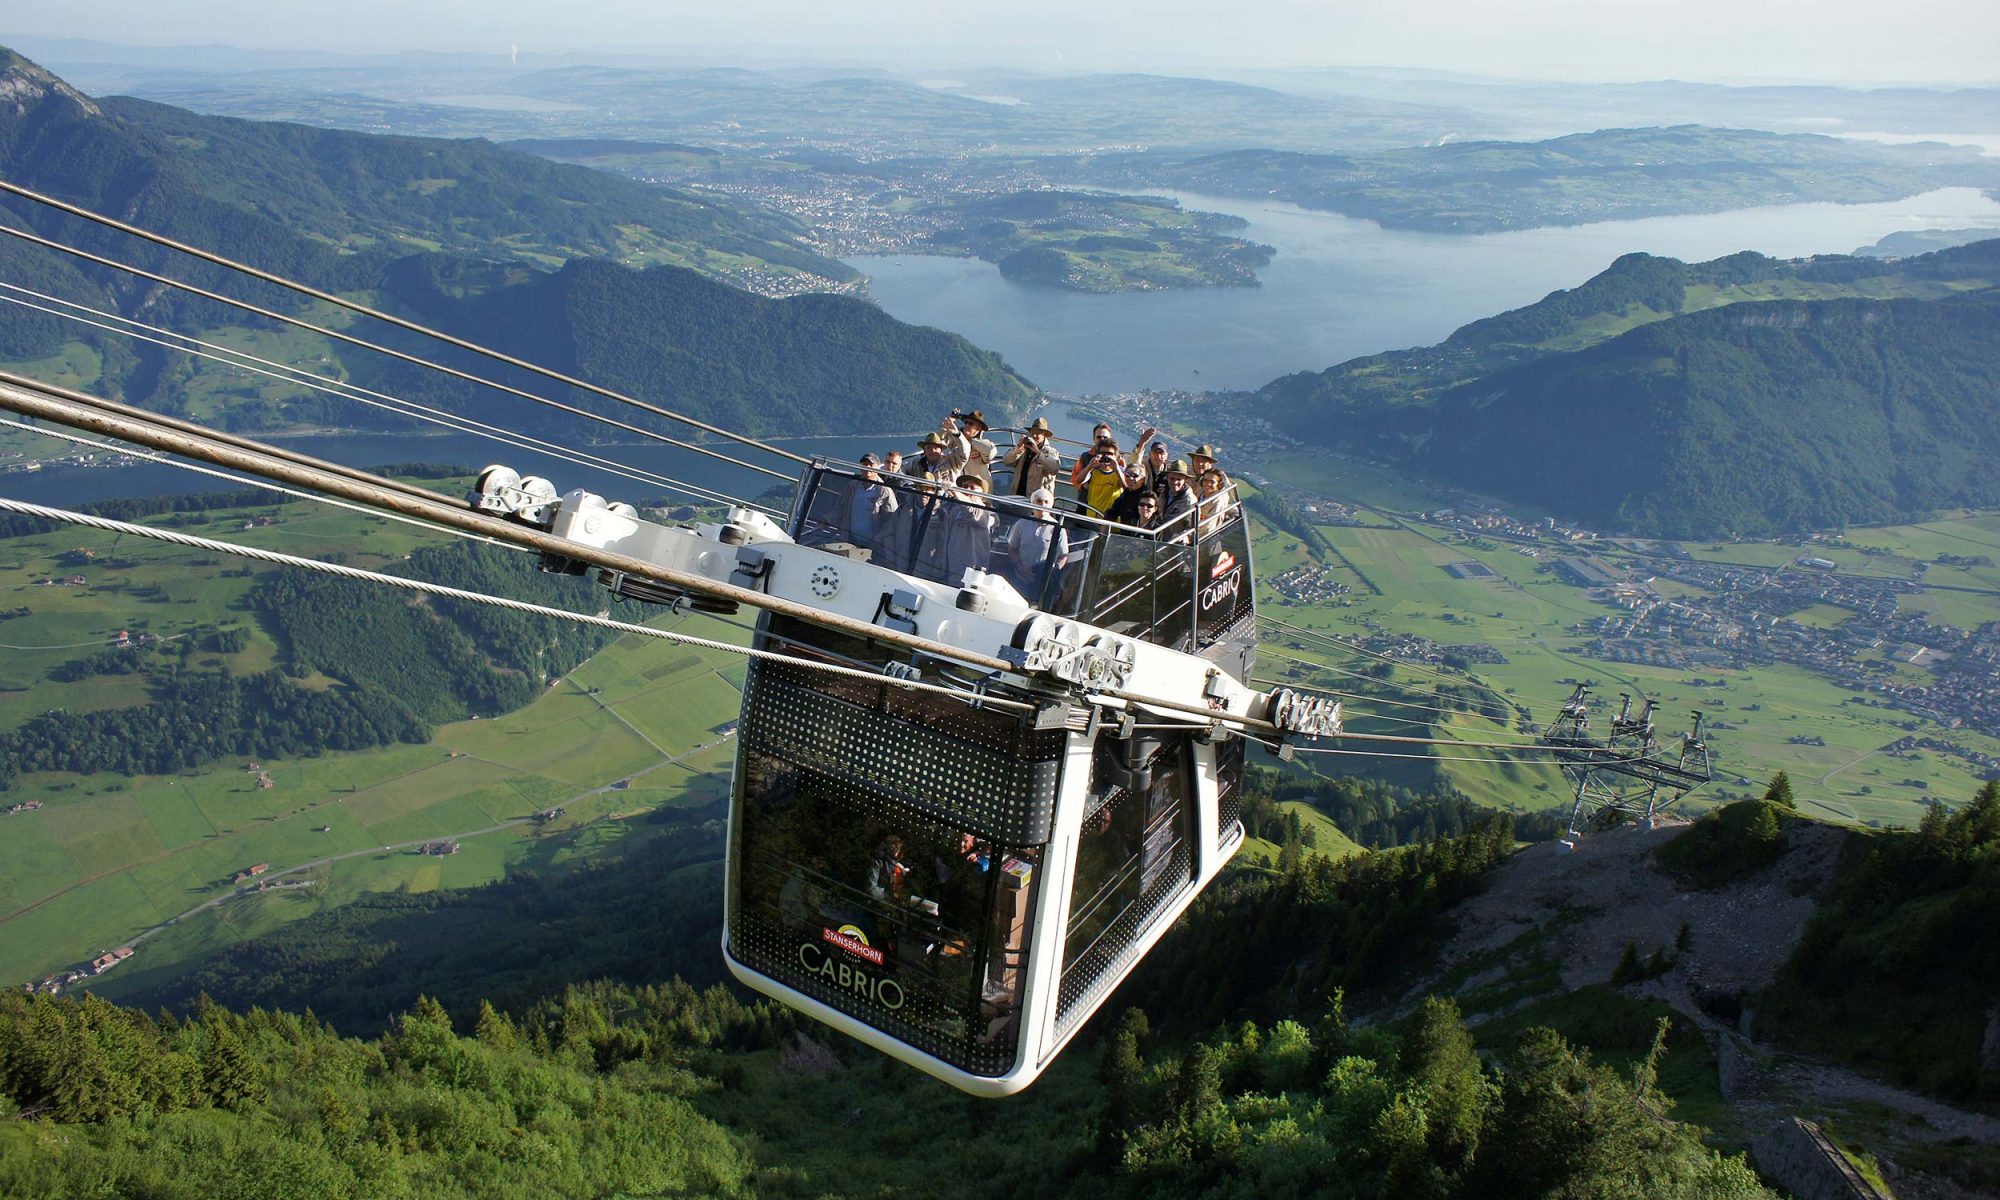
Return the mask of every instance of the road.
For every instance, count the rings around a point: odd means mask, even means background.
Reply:
[[[337,861],[422,846],[431,842],[468,839],[531,823],[535,818],[517,818],[478,830],[422,838],[395,844],[326,856],[259,876],[260,882],[267,882]],[[134,947],[151,936],[175,925],[187,918],[220,905],[243,894],[242,890],[233,888],[141,932],[125,943]]]

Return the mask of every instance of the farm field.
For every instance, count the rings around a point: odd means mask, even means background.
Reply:
[[[1545,720],[1578,680],[1595,680],[1597,693],[1615,703],[1619,691],[1660,701],[1662,733],[1681,731],[1699,707],[1708,721],[1718,780],[1692,797],[1695,808],[1760,789],[1773,772],[1788,771],[1802,804],[1823,814],[1858,822],[1914,825],[1928,800],[1961,801],[1978,785],[1965,762],[1930,750],[1893,755],[1879,749],[1903,736],[1946,733],[1789,665],[1682,671],[1593,660],[1579,653],[1587,640],[1570,628],[1610,612],[1511,547],[1408,524],[1397,528],[1326,527],[1320,530],[1346,563],[1332,574],[1353,591],[1330,605],[1288,602],[1266,584],[1259,610],[1268,617],[1351,640],[1377,633],[1413,633],[1447,645],[1490,643],[1508,660],[1503,664],[1476,664],[1473,675],[1508,701]],[[1395,723],[1432,714],[1405,706],[1436,704],[1435,687],[1446,680],[1409,665],[1395,667],[1391,684],[1359,677],[1373,660],[1274,632],[1265,634],[1271,651],[1326,664],[1332,671],[1315,671],[1266,653],[1263,671],[1346,692],[1350,724],[1356,732],[1412,732]],[[1539,808],[1567,799],[1568,785],[1552,766],[1479,761],[1511,754],[1438,751],[1437,771],[1479,801],[1516,808]],[[1830,551],[1862,564],[1927,562],[1940,549],[1969,558],[1981,538],[2000,543],[2000,517],[1983,515],[1913,526],[1853,531],[1849,540],[1888,551],[1889,557]],[[1295,538],[1268,531],[1257,540],[1258,574],[1266,580],[1303,557]],[[1965,628],[2000,619],[2000,596],[1925,591],[1910,601],[1951,597]],[[1457,713],[1441,727],[1441,735],[1468,741],[1516,739],[1508,724]],[[1803,550],[1772,545],[1729,545],[1716,558],[1791,562]],[[1499,578],[1459,581],[1441,567],[1455,561],[1483,561]],[[1821,605],[1801,615],[1812,624],[1832,625],[1846,613]],[[1960,742],[1992,750],[2000,745],[1965,731],[1949,733]]]
[[[616,699],[583,693],[599,672],[608,680],[674,660],[680,648],[634,635],[614,644],[531,705],[503,718],[443,725],[432,743],[259,763],[275,784],[261,790],[241,762],[173,778],[93,776],[42,785],[46,808],[5,818],[0,862],[0,979],[22,982],[126,942],[139,932],[231,890],[233,873],[266,862],[273,874],[325,858],[352,855],[301,874],[311,885],[278,896],[229,901],[189,923],[217,926],[212,935],[231,942],[370,891],[470,886],[499,878],[530,851],[536,838],[590,822],[719,796],[734,750],[720,728],[734,720],[742,660],[710,651],[677,682]],[[487,831],[461,839],[461,851],[443,859],[397,845]],[[564,815],[544,826],[524,819],[559,804]],[[214,944],[207,934],[178,939],[195,951]],[[659,730],[664,740],[649,741],[634,727]],[[703,637],[738,631],[700,628]]]
[[[666,805],[707,802],[722,794],[734,749],[723,729],[735,720],[744,672],[740,657],[628,634],[510,715],[440,725],[430,743],[260,761],[224,761],[178,776],[39,774],[24,777],[3,795],[6,805],[39,800],[41,809],[0,817],[0,982],[25,982],[127,943],[146,930],[235,890],[236,873],[267,863],[261,880],[284,888],[217,904],[141,945],[133,966],[153,971],[371,891],[467,887],[499,878],[534,854],[537,840]],[[281,650],[242,603],[258,577],[240,561],[83,529],[0,539],[0,612],[15,612],[0,627],[0,732],[56,707],[82,712],[147,703],[147,675],[93,674],[71,683],[50,676],[66,664],[112,650],[119,631],[160,636],[163,649],[119,649],[120,654],[178,655],[190,667],[249,675],[277,666]],[[354,565],[379,567],[436,538],[406,525],[300,502],[140,518],[239,543],[344,555]],[[747,632],[706,618],[668,616],[655,623],[729,643],[747,641]],[[424,855],[420,843],[448,837],[460,841],[455,855]],[[37,580],[79,574],[84,586],[42,585]],[[211,644],[217,629],[236,633],[227,652]],[[564,814],[543,826],[530,818],[557,805]],[[342,686],[323,675],[300,680],[304,686]]]

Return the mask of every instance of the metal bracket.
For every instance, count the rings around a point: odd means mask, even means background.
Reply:
[[[739,544],[736,548],[736,564],[729,579],[732,584],[755,590],[766,590],[774,560],[764,551],[756,547]],[[734,529],[741,535],[741,527],[729,526],[725,530]]]
[[[923,596],[912,589],[899,589],[883,593],[877,609],[877,622],[885,627],[912,635],[919,634],[919,627],[915,619],[923,605]]]

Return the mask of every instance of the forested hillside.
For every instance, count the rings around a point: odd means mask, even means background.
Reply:
[[[599,260],[577,260],[550,274],[512,272],[465,291],[466,278],[453,261],[434,257],[398,263],[389,284],[410,309],[452,332],[670,407],[689,408],[726,427],[776,434],[930,428],[941,412],[956,407],[1019,412],[1033,390],[997,356],[941,330],[902,324],[863,300],[820,294],[768,300],[669,266],[636,271]],[[406,368],[369,365],[412,388],[425,385]]]
[[[1786,263],[1747,253],[1692,266],[1644,255],[1627,256],[1582,287],[1462,328],[1437,347],[1380,355],[1273,382],[1262,394],[1272,402],[1316,411],[1323,419],[1300,422],[1345,448],[1390,457],[1437,478],[1539,505],[1594,525],[1675,537],[1830,527],[2000,499],[1989,465],[1997,448],[1990,404],[2000,377],[2000,239],[1906,260],[1825,258]]]
[[[17,54],[0,47],[0,74],[13,101],[0,120],[0,157],[11,180],[204,246],[224,248],[274,271],[328,278],[338,248],[390,255],[427,250],[558,263],[573,257],[610,256],[681,262],[708,253],[746,256],[834,281],[852,278],[853,271],[804,247],[798,227],[775,215],[732,208],[692,196],[494,146],[482,140],[392,137],[210,116],[127,97],[93,101]],[[10,200],[8,208],[42,229],[54,219]]]
[[[818,293],[854,273],[805,247],[790,221],[471,140],[397,138],[210,117],[133,99],[91,100],[22,58],[0,49],[0,81],[13,101],[0,114],[0,177],[323,288],[369,296],[371,302],[696,415],[759,432],[808,433],[929,427],[941,405],[1017,410],[1033,390],[999,360],[951,334],[903,325],[861,300]],[[41,364],[40,374],[137,403],[248,430],[296,426],[405,427],[373,409],[267,381],[11,304],[0,308],[0,359]],[[1,238],[0,270],[10,282],[193,333],[238,339],[264,324],[218,305]],[[298,299],[11,197],[0,204],[0,220],[290,313]],[[279,358],[416,399],[491,416],[492,395],[368,353],[301,336],[274,346]],[[511,423],[571,437],[596,435],[597,428],[521,405]],[[770,300],[717,279],[809,294]],[[397,344],[432,356],[436,347],[403,339]]]
[[[158,644],[152,652],[117,648],[66,664],[58,682],[75,682],[99,674],[129,675],[136,705],[83,714],[54,708],[0,735],[0,791],[34,772],[172,774],[228,758],[286,756],[426,741],[435,723],[514,710],[539,695],[549,682],[603,647],[615,636],[602,630],[443,599],[415,602],[402,593],[320,575],[286,572],[271,574],[250,592],[249,604],[283,648],[283,668],[246,676],[198,665],[194,656],[238,635],[225,631]],[[598,603],[597,598],[537,569],[533,557],[465,542],[417,550],[387,571],[581,611]],[[43,523],[17,520],[0,530],[0,536],[32,534]],[[297,681],[314,676],[346,686],[308,688]],[[244,492],[214,498],[244,502]]]
[[[1742,1160],[1709,1150],[1658,1089],[1666,1031],[1627,1074],[1545,1028],[1506,1039],[1485,1062],[1452,1003],[1433,1000],[1407,1020],[1365,1028],[1350,1019],[1334,978],[1362,985],[1376,976],[1387,931],[1413,928],[1470,887],[1508,843],[1504,824],[1433,846],[1333,864],[1314,857],[1277,876],[1245,876],[1227,901],[1204,902],[1197,929],[1244,929],[1243,956],[1263,956],[1307,928],[1314,962],[1341,965],[1289,998],[1210,962],[1197,974],[1218,1008],[1180,1006],[1161,990],[1211,938],[1170,937],[1169,956],[1126,1001],[1163,1005],[1110,1016],[1023,1098],[975,1102],[842,1040],[821,1041],[786,1010],[684,985],[578,984],[519,1005],[411,1003],[372,1041],[345,1040],[314,1016],[257,1009],[243,1016],[199,999],[180,1015],[152,1016],[90,998],[0,996],[0,1090],[20,1114],[0,1116],[0,1192],[21,1197],[72,1195],[88,1181],[112,1193],[160,1196],[506,1196],[526,1194],[878,1195],[1150,1197],[1168,1195],[1519,1197],[1621,1195],[1729,1200],[1770,1196]],[[1329,904],[1349,909],[1353,919],[1325,923]]]

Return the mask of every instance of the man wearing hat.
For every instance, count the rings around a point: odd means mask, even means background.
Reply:
[[[903,474],[932,481],[949,484],[956,478],[956,472],[948,458],[948,444],[938,432],[925,434],[918,444],[922,453],[904,462]]]
[[[1014,470],[1011,492],[1017,496],[1029,496],[1047,484],[1053,489],[1053,480],[1061,470],[1061,458],[1051,445],[1052,431],[1047,419],[1038,417],[1032,422],[1015,447],[1008,452],[1003,461]]]
[[[1207,471],[1216,466],[1216,455],[1214,447],[1210,444],[1204,443],[1193,450],[1189,456],[1192,476],[1197,480]]]
[[[1158,525],[1163,528],[1176,521],[1173,532],[1178,532],[1183,524],[1191,533],[1193,526],[1192,514],[1195,508],[1195,498],[1190,486],[1191,476],[1189,462],[1184,459],[1174,459],[1165,470],[1166,490],[1161,497]]]
[[[997,516],[984,496],[985,484],[979,476],[966,472],[956,478],[955,485],[964,491],[949,507],[945,515],[945,531],[938,559],[942,582],[960,586],[968,569],[986,570],[990,562]]]
[[[957,473],[970,474],[980,479],[989,492],[992,487],[990,464],[997,452],[996,446],[985,435],[990,427],[980,409],[962,415],[955,413],[945,418],[938,433],[946,442],[946,460]]]

